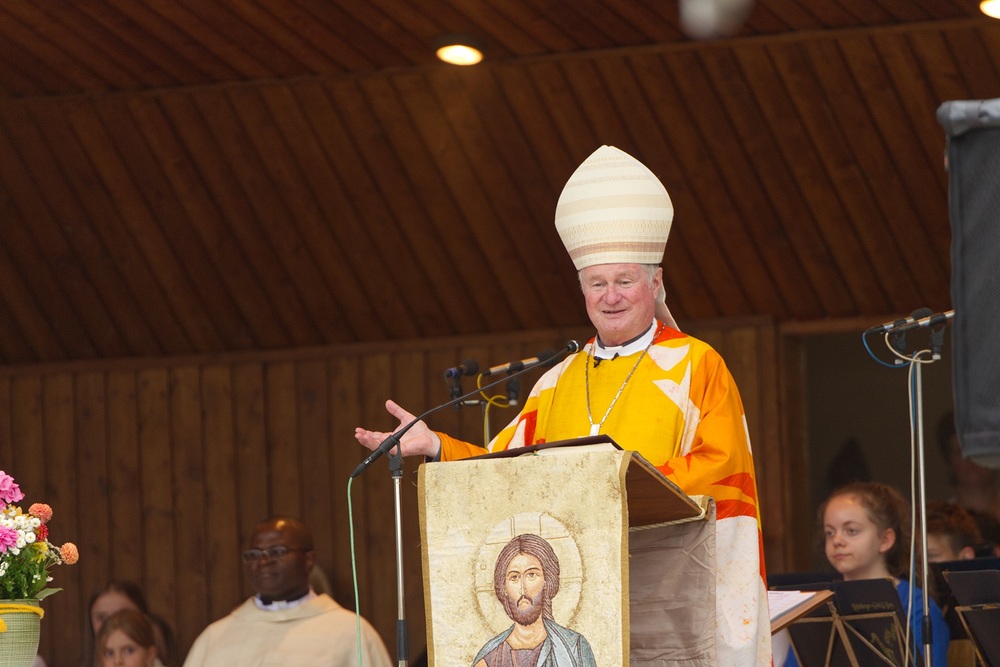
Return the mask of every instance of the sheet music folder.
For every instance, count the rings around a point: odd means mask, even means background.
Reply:
[[[1000,570],[1000,558],[992,556],[930,563],[934,586],[930,589],[935,591],[937,600],[949,629],[949,633],[952,641],[970,639],[965,623],[961,618],[956,609],[960,605],[944,574],[953,571],[986,570]],[[1000,666],[1000,662],[995,663]]]
[[[625,483],[628,501],[629,528],[633,528],[700,519],[705,517],[704,498],[687,496],[680,488],[637,452],[629,450],[630,462],[627,469]],[[545,443],[495,452],[464,460],[473,461],[534,455],[612,451],[624,451],[613,439],[606,435],[597,435]]]
[[[810,591],[788,590],[769,590],[768,595],[770,614],[771,635],[775,634],[800,618],[813,611],[825,602],[833,597],[833,591],[829,590]]]
[[[1000,605],[1000,570],[992,569],[985,569],[981,570],[948,570],[944,572],[944,576],[959,604],[965,606],[992,604]]]
[[[800,665],[804,667],[843,667],[892,666],[903,667],[904,661],[903,631],[905,616],[895,587],[889,579],[874,579],[870,580],[825,582],[802,586],[806,590],[832,590],[832,603],[817,606],[811,611],[796,618],[787,626]],[[922,663],[921,657],[916,655],[917,665]]]

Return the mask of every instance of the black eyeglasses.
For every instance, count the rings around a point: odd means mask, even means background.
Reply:
[[[251,563],[261,561],[274,561],[282,558],[292,551],[311,551],[313,547],[289,547],[282,545],[278,545],[265,549],[250,549],[242,552],[241,557],[244,562]]]

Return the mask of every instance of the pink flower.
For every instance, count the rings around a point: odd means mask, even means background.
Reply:
[[[48,504],[42,503],[35,503],[30,506],[28,513],[32,516],[40,519],[43,524],[47,523],[53,517],[53,510]]]
[[[79,552],[77,546],[70,542],[66,542],[60,548],[60,556],[63,563],[70,565],[77,563],[79,559]]]
[[[14,478],[0,470],[0,504],[7,504],[17,502],[23,499],[24,496]]]
[[[16,545],[18,537],[17,531],[11,528],[4,526],[0,526],[0,553],[5,553],[9,547]]]

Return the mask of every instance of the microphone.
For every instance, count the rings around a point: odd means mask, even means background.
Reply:
[[[505,372],[509,373],[549,362],[557,353],[552,350],[545,350],[534,357],[507,363],[492,367],[482,372],[482,376],[487,376]]]
[[[900,353],[905,353],[907,345],[906,340],[906,329],[909,324],[925,317],[931,316],[933,312],[929,308],[923,307],[912,312],[905,322],[897,325],[889,330],[887,334],[888,342],[892,347]],[[907,363],[901,358],[898,357],[894,359],[894,364],[899,365]]]
[[[464,375],[467,376],[475,376],[479,371],[479,364],[474,360],[468,359],[463,361],[460,365],[444,370],[444,377],[449,379],[452,378],[458,378]]]
[[[416,424],[428,416],[450,406],[478,395],[482,392],[520,375],[531,369],[530,367],[520,369],[508,377],[502,378],[428,410],[413,419],[387,438],[360,463],[350,475],[352,479],[361,474],[377,459],[399,445],[403,435]],[[581,347],[580,343],[571,339],[559,352],[553,354],[553,359],[579,351]]]
[[[507,399],[508,401],[507,407],[514,407],[518,405],[518,397],[520,385],[520,377],[512,377],[508,382],[506,388]]]
[[[929,327],[933,328],[945,323],[949,320],[953,318],[955,314],[954,309],[940,313],[934,314],[916,319],[899,326],[894,330],[900,333],[920,327]]]
[[[913,312],[911,316],[871,327],[865,330],[864,335],[879,334],[887,332],[912,323],[921,318],[933,312],[926,308],[922,308]]]

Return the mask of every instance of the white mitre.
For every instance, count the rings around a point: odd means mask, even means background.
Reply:
[[[556,228],[577,270],[599,264],[630,263],[659,265],[662,261],[673,217],[673,207],[667,191],[658,179],[647,167],[630,155],[614,147],[602,146],[589,156],[570,176],[558,200],[555,215]],[[674,328],[676,323],[665,303],[665,291],[661,283],[655,311],[657,319]]]

